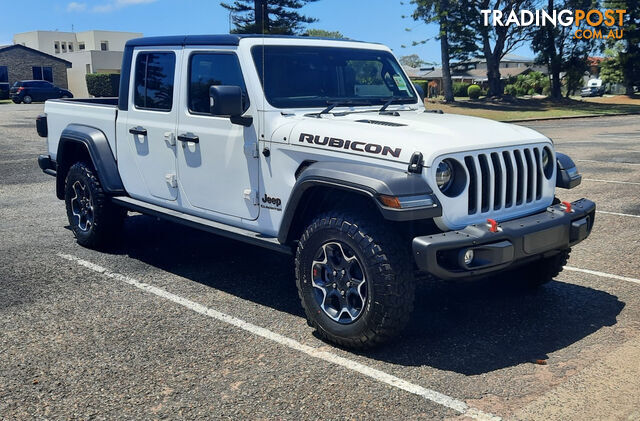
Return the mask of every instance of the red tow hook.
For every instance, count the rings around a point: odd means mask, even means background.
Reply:
[[[572,204],[570,202],[564,201],[565,202],[561,202],[563,209],[565,213],[571,213],[573,212],[572,208]]]
[[[498,222],[496,220],[492,219],[487,219],[487,220],[489,227],[489,231],[493,233],[494,233],[498,232],[499,228]]]

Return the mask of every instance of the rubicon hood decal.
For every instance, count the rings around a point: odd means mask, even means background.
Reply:
[[[299,142],[331,147],[339,149],[352,150],[358,152],[364,152],[375,155],[389,156],[396,158],[400,158],[402,149],[374,143],[370,143],[359,141],[346,140],[328,136],[323,136],[304,133],[300,133]]]

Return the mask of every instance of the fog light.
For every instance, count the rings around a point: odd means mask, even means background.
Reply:
[[[463,260],[464,260],[465,265],[469,265],[473,262],[474,258],[474,251],[470,249],[465,252]]]

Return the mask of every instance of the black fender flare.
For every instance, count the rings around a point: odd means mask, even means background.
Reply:
[[[64,186],[66,175],[66,171],[74,162],[68,162],[70,159],[65,157],[65,152],[68,148],[70,144],[82,145],[87,151],[94,167],[96,169],[98,178],[105,193],[114,195],[119,194],[124,194],[125,190],[117,168],[117,163],[106,136],[100,129],[90,126],[75,124],[70,124],[62,132],[58,146],[56,159],[58,168],[57,175],[57,195],[61,200],[64,196]]]
[[[560,153],[556,153],[557,169],[556,187],[567,189],[571,189],[581,184],[582,179],[573,160],[567,155]]]
[[[364,163],[326,162],[315,162],[304,169],[298,177],[286,206],[277,239],[282,243],[287,243],[289,239],[289,234],[298,209],[305,194],[310,188],[321,186],[348,191],[357,194],[363,195],[371,199],[386,220],[395,221],[406,221],[422,219],[430,219],[442,215],[442,209],[426,180],[419,174],[414,174],[404,170],[372,166]],[[432,196],[434,206],[419,207],[408,209],[395,209],[384,206],[378,199],[382,195],[398,197],[405,196]]]

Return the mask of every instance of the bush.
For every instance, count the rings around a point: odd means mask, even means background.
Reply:
[[[454,97],[466,97],[468,94],[468,89],[470,85],[469,83],[460,82],[457,82],[453,83],[453,91]]]
[[[119,90],[120,74],[94,74],[86,74],[86,81],[89,94],[95,97],[117,97],[119,94]]]
[[[467,91],[468,95],[471,99],[477,99],[479,98],[481,94],[481,90],[480,86],[474,84],[469,86]]]

